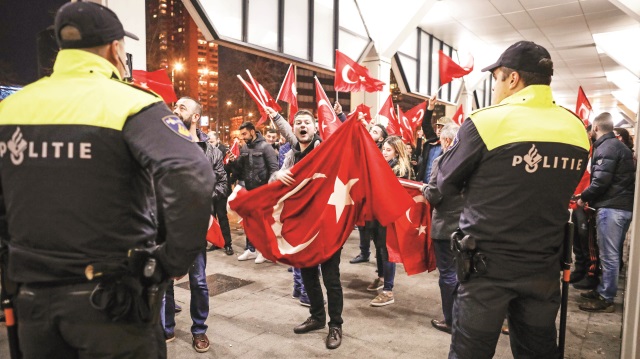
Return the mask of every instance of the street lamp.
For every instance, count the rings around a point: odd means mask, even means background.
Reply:
[[[184,68],[182,63],[175,63],[171,71],[171,80],[175,87],[174,75],[175,77],[175,71],[181,72],[183,69]]]

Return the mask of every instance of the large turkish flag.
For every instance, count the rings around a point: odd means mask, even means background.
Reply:
[[[268,259],[300,267],[310,267],[325,262],[342,246],[353,229],[355,224],[376,219],[383,225],[388,225],[406,212],[415,203],[401,185],[362,124],[354,113],[332,136],[290,169],[296,182],[289,187],[277,181],[250,191],[237,187],[229,199],[229,207],[243,218],[245,232],[257,249]]]

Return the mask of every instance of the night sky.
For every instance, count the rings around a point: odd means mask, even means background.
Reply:
[[[25,85],[38,79],[37,47],[36,38],[37,34],[53,24],[56,10],[68,0],[0,0],[0,84],[10,84]]]

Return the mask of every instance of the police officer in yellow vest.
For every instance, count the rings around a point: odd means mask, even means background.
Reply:
[[[519,41],[504,51],[496,63],[482,70],[493,72],[493,106],[473,112],[460,128],[456,142],[441,160],[437,186],[442,193],[452,195],[462,192],[465,200],[455,244],[456,262],[470,265],[471,271],[459,266],[458,275],[461,283],[456,292],[453,314],[453,330],[449,358],[493,358],[504,317],[508,318],[512,352],[515,358],[558,358],[555,322],[560,303],[560,265],[565,223],[569,220],[568,203],[587,165],[589,142],[582,122],[569,111],[555,104],[549,87],[553,73],[553,63],[547,50],[533,42]]]
[[[214,183],[213,172],[201,150],[191,140],[188,130],[157,96],[131,86],[121,80],[125,72],[124,35],[137,40],[136,36],[126,32],[114,12],[90,1],[65,4],[56,14],[55,31],[60,48],[52,75],[27,86],[0,103],[0,177],[2,192],[0,208],[0,235],[9,247],[8,277],[20,285],[15,301],[21,350],[25,358],[121,357],[132,358],[166,357],[166,346],[159,324],[151,322],[154,312],[146,297],[161,298],[162,294],[143,290],[133,270],[127,268],[127,252],[133,248],[155,248],[156,239],[165,239],[145,262],[152,273],[164,279],[184,275],[198,253],[204,249]],[[153,181],[162,207],[163,218],[156,218]],[[90,283],[84,273],[89,264],[101,275]],[[166,235],[158,237],[158,223],[164,223]]]

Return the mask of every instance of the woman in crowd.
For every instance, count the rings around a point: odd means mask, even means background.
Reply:
[[[386,227],[381,226],[377,221],[374,221],[373,237],[376,250],[376,258],[378,277],[368,286],[367,290],[372,291],[383,290],[369,304],[378,307],[388,305],[394,303],[393,288],[396,269],[396,264],[389,261],[389,257],[386,245]],[[414,174],[410,164],[410,159],[405,150],[405,146],[400,137],[396,136],[390,136],[383,142],[382,149],[382,153],[384,157],[397,177],[408,179],[414,179]]]

